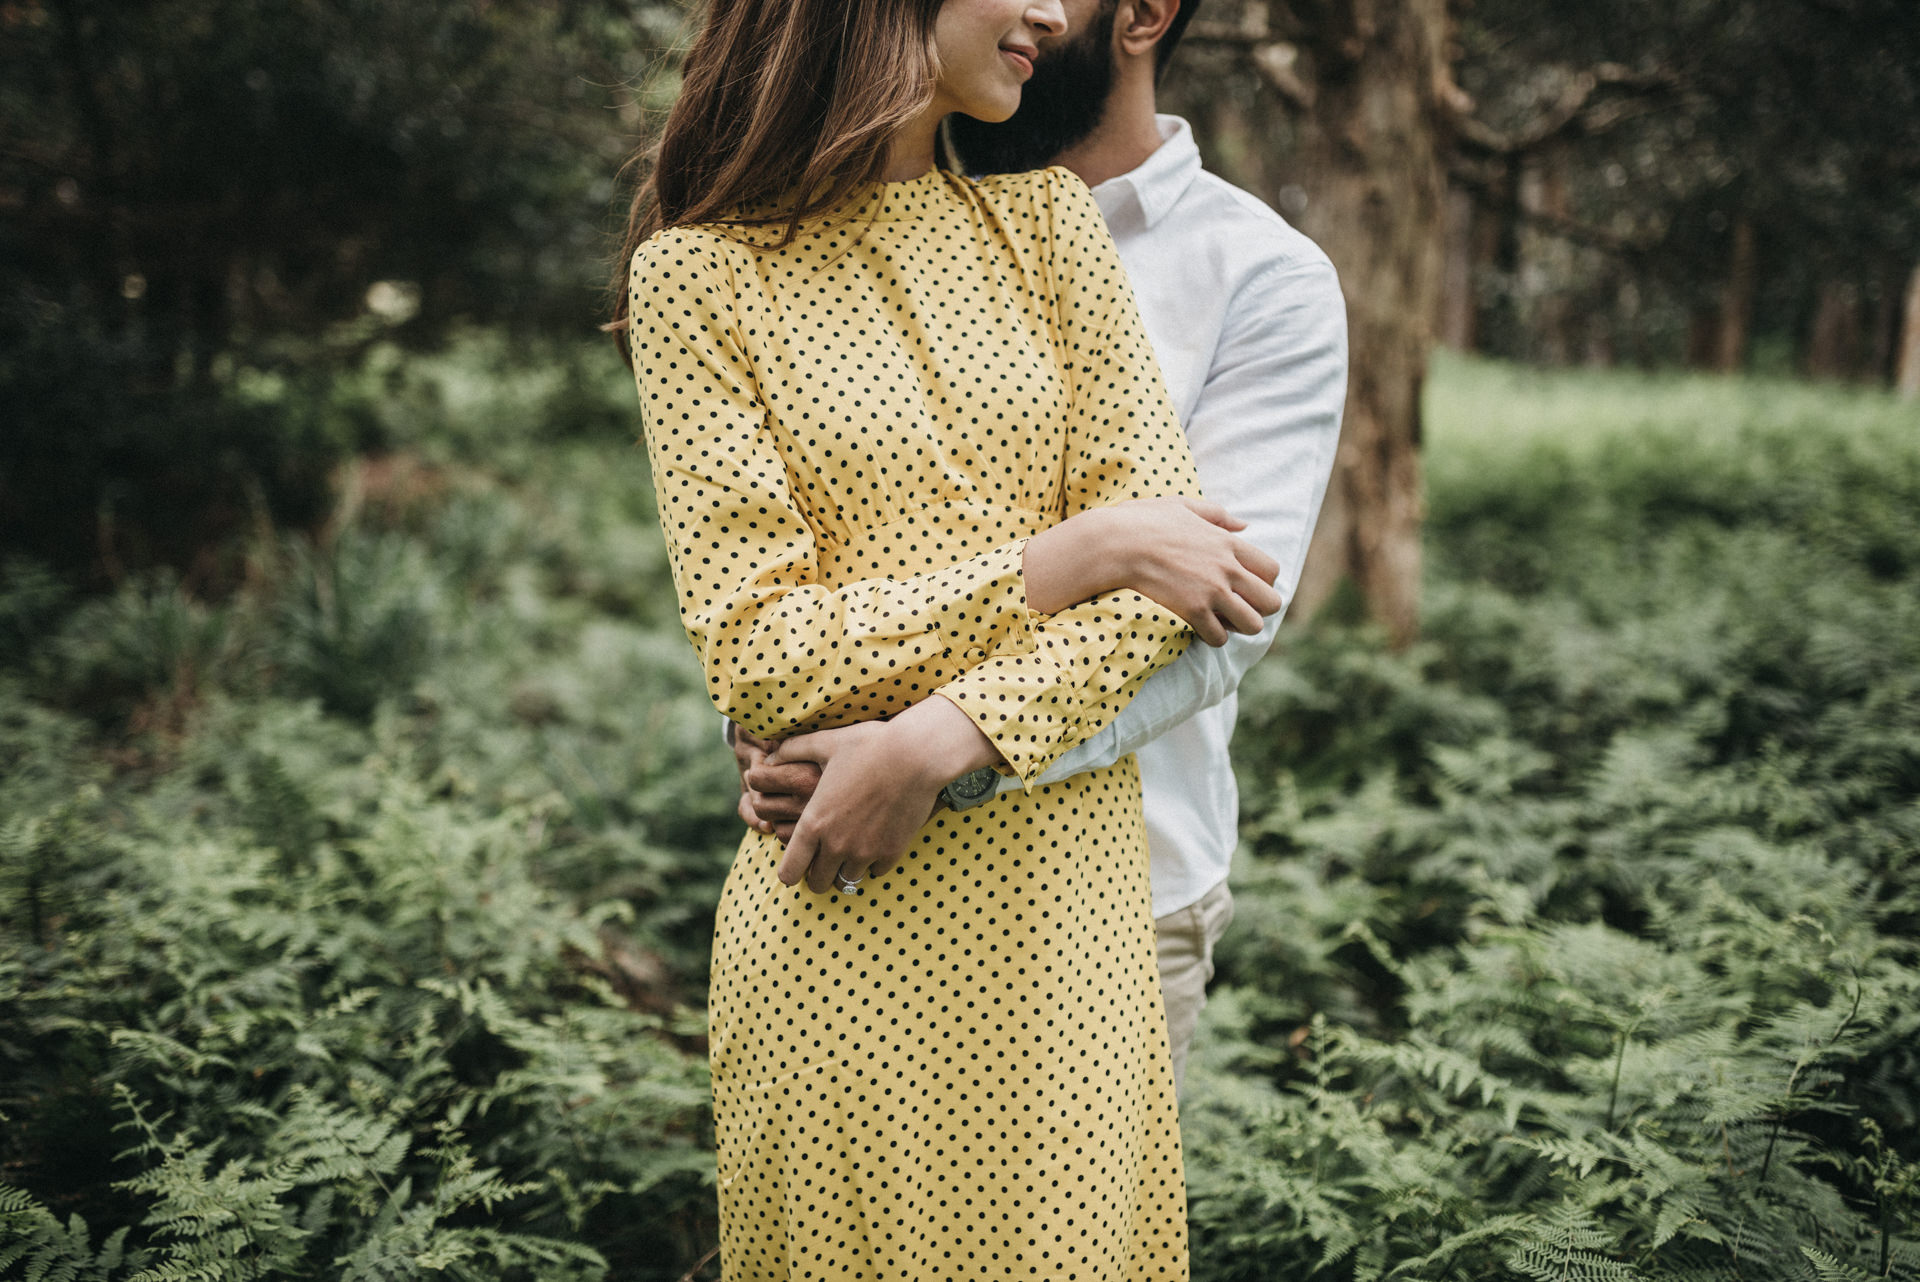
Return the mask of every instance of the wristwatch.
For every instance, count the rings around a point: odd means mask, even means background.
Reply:
[[[949,783],[941,790],[940,797],[952,810],[959,811],[967,809],[989,800],[995,793],[999,774],[992,766],[985,766],[958,777]]]

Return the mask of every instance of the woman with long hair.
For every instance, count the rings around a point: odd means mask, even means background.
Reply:
[[[953,111],[991,120],[1011,115],[1041,44],[1066,34],[1060,0],[712,0],[628,226],[613,323],[631,358],[682,617],[722,714],[823,774],[790,840],[750,831],[736,856],[717,914],[709,1014],[725,1279],[1185,1278],[1185,1199],[1174,1098],[1154,957],[1138,778],[1132,759],[1046,787],[1033,783],[1062,751],[1096,732],[1196,634],[1216,644],[1279,607],[1273,562],[1231,534],[1237,523],[1203,501],[1112,243],[1087,189],[1062,169],[969,181],[935,163],[939,123]],[[990,771],[1016,776],[1026,787],[973,805]]]

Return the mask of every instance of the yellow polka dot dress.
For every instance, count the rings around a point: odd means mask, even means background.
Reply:
[[[752,733],[772,738],[887,716],[937,692],[968,712],[1028,787],[964,812],[938,811],[899,868],[848,897],[779,884],[775,837],[747,834],[717,909],[710,1015],[724,1278],[731,1282],[914,1282],[1034,1278],[1124,1282],[1187,1278],[1183,1172],[1153,942],[1138,776],[1132,758],[1053,786],[1030,785],[1060,753],[1105,726],[1152,671],[1175,658],[1191,637],[1177,618],[1134,592],[1115,592],[1049,616],[1028,609],[1021,570],[1025,539],[1092,505],[1199,490],[1115,251],[1089,192],[1063,169],[972,181],[940,171],[875,188],[780,249],[772,230],[681,226],[655,235],[633,258],[630,337],[658,501],[684,620],[719,710]]]

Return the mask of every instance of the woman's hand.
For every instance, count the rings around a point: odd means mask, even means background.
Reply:
[[[760,770],[784,770],[807,762],[819,766],[819,778],[795,823],[776,873],[790,887],[804,879],[811,890],[823,893],[841,883],[882,876],[897,867],[937,807],[940,790],[953,778],[1001,760],[997,750],[960,707],[942,697],[930,697],[887,722],[870,722],[786,739],[764,758]]]
[[[899,769],[899,749],[887,723],[872,722],[786,739],[767,758],[763,768],[785,768],[809,762],[820,767],[819,780],[789,838],[776,872],[783,884],[794,885],[804,879],[811,890],[821,894],[844,882],[857,882],[870,874],[880,876],[895,867],[937,806],[939,789],[946,784],[912,777]]]
[[[1284,600],[1273,586],[1279,572],[1278,562],[1234,533],[1246,526],[1218,505],[1198,498],[1168,497],[1132,500],[1079,513],[1029,541],[1024,570],[1030,607],[1049,614],[1104,591],[1131,588],[1181,617],[1207,645],[1224,645],[1230,633],[1259,634],[1265,616],[1278,612]]]

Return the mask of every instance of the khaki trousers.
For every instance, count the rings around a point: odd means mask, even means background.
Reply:
[[[1188,1052],[1206,996],[1206,986],[1214,972],[1213,949],[1233,918],[1233,902],[1227,884],[1223,880],[1193,905],[1155,920],[1158,964],[1166,1011],[1168,1034],[1177,1093],[1182,1086]]]

